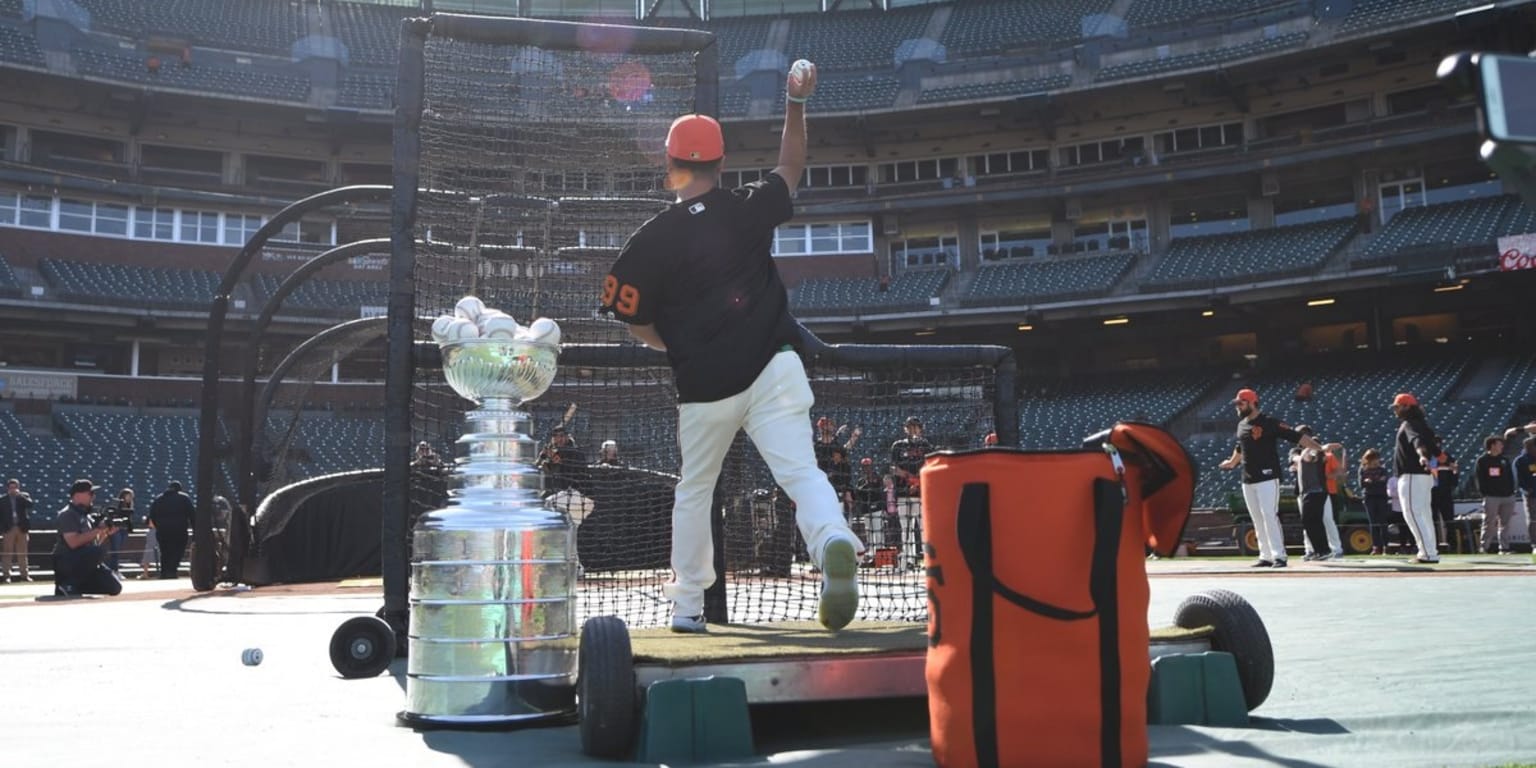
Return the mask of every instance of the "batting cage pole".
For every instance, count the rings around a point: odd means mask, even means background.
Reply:
[[[257,253],[289,224],[299,221],[305,214],[335,205],[386,200],[391,187],[380,185],[360,185],[339,188],[316,194],[288,205],[265,223],[250,237],[225,271],[210,306],[201,391],[195,509],[193,525],[194,556],[191,563],[193,587],[200,592],[214,589],[218,575],[214,573],[215,555],[213,551],[212,511],[220,403],[219,384],[221,368],[221,350],[230,297]],[[235,514],[231,520],[236,538],[248,537],[248,525],[241,515]],[[247,438],[244,434],[234,436],[232,447],[237,446]]]
[[[432,22],[421,17],[402,20],[393,140],[393,183],[390,232],[391,246],[387,314],[384,434],[384,476],[381,503],[381,571],[384,601],[380,616],[399,634],[408,627],[407,522],[410,492],[409,464],[412,436],[411,407],[414,363],[415,267],[415,232],[418,186],[420,179],[420,127],[425,75],[425,44]]]

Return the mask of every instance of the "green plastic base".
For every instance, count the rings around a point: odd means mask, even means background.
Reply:
[[[1197,654],[1176,654],[1159,657],[1152,661],[1152,674],[1148,692],[1148,722],[1155,725],[1202,725],[1226,727],[1247,726],[1248,714],[1234,656],[1224,652],[1205,652]]]
[[[745,684],[738,678],[709,677],[700,679],[683,679],[659,681],[650,685],[645,692],[645,707],[636,757],[636,762],[673,764],[726,761],[753,757],[754,750]]]

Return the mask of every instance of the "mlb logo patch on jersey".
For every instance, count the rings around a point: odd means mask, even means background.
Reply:
[[[688,208],[689,213],[695,215],[702,213],[706,208],[705,204],[701,202],[696,202]]]

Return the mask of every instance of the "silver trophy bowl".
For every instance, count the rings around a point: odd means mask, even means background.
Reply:
[[[552,383],[557,373],[559,345],[533,341],[479,338],[441,344],[442,366],[447,383],[462,397],[489,407],[519,405],[543,395]]]

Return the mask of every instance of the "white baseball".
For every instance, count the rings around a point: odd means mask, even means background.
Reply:
[[[484,303],[476,297],[472,296],[466,296],[458,301],[455,307],[455,315],[471,322],[476,322],[479,318],[486,310]]]
[[[250,666],[257,666],[261,664],[264,658],[263,653],[260,648],[248,648],[243,651],[241,657],[243,665]]]
[[[450,324],[462,320],[454,315],[444,315],[434,319],[431,329],[433,340],[440,343],[450,340],[447,335]]]
[[[492,338],[508,340],[516,339],[523,328],[511,316],[503,315],[483,316],[478,327],[479,333],[482,338]]]
[[[789,77],[797,83],[802,83],[808,78],[812,65],[808,60],[802,59],[797,59],[791,66],[789,72]]]
[[[560,328],[554,320],[546,317],[542,317],[533,321],[528,327],[528,335],[532,340],[549,344],[559,344],[561,336]]]
[[[479,338],[480,334],[476,324],[463,318],[456,317],[444,328],[442,343]]]

